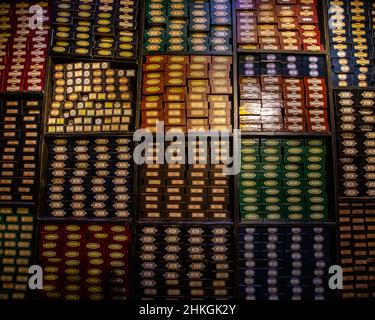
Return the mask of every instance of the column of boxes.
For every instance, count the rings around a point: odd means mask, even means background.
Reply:
[[[328,210],[326,180],[326,148],[324,140],[318,139],[246,139],[241,140],[241,170],[239,178],[239,200],[241,219],[246,220],[308,220],[312,221],[319,220],[326,220],[328,216]]]
[[[128,218],[132,210],[132,181],[133,173],[131,140],[126,138],[116,138],[80,139],[55,139],[49,142],[49,153],[47,199],[48,215],[56,217],[111,217]]]
[[[58,64],[54,66],[53,83],[53,92],[51,101],[48,112],[47,131],[51,133],[108,132],[128,132],[134,129],[133,123],[136,85],[135,87],[135,70],[129,69],[112,69],[109,63],[88,63],[79,62],[70,64]]]
[[[17,300],[27,298],[29,275],[28,271],[32,261],[32,253],[34,222],[33,213],[31,209],[26,207],[7,206],[1,205],[0,208],[0,300]]]
[[[375,299],[375,288],[374,284],[375,276],[375,208],[374,203],[366,202],[354,201],[350,203],[341,201],[339,208],[339,223],[340,237],[339,242],[340,252],[340,264],[343,269],[343,291],[342,295],[344,299]]]
[[[324,46],[319,26],[318,9],[318,1],[314,0],[285,1],[279,0],[241,0],[236,2],[237,28],[237,42],[240,49],[257,50],[255,49],[267,50],[324,51]]]
[[[331,47],[333,84],[338,87],[357,86],[362,87],[366,87],[374,85],[373,69],[374,67],[373,35],[371,32],[370,18],[371,8],[374,5],[367,1],[347,0],[341,1],[329,1],[328,5],[329,11],[329,18],[332,24],[329,28]]]
[[[39,234],[39,255],[38,263],[43,269],[43,277],[44,287],[38,293],[43,300],[126,300],[129,296],[129,253],[132,240],[130,226],[125,224],[120,225],[104,223],[100,225],[83,223],[81,224],[41,224]]]
[[[328,270],[335,260],[331,247],[333,239],[330,229],[306,227],[302,228],[294,227],[287,228],[241,227],[239,233],[240,287],[241,299],[250,300],[330,300],[336,295],[328,286],[329,275]]]
[[[133,0],[120,0],[112,1],[100,0],[96,1],[78,0],[57,0],[54,21],[54,34],[52,48],[52,53],[56,55],[73,56],[80,56],[96,58],[119,59],[135,59],[137,55],[137,35],[136,31],[137,25],[137,2]]]
[[[6,202],[21,201],[32,202],[36,201],[36,192],[38,161],[41,115],[42,102],[39,100],[20,100],[16,101],[10,100],[4,100],[0,102],[0,166],[0,202]]]
[[[141,106],[142,116],[142,128],[156,132],[156,122],[165,121],[165,132],[176,131],[185,133],[189,130],[204,131],[231,131],[231,102],[233,87],[232,88],[231,72],[232,58],[223,56],[168,56],[146,56],[146,62],[143,66],[144,75],[143,80],[143,94]]]
[[[371,197],[375,195],[375,144],[374,121],[375,91],[360,90],[354,91],[341,90],[335,92],[335,102],[337,113],[337,125],[339,144],[339,162],[340,184],[340,196],[349,197],[366,196]]]
[[[229,205],[230,203],[229,190],[231,179],[224,171],[230,149],[230,143],[225,141],[196,141],[186,149],[185,145],[165,145],[167,156],[171,161],[165,164],[147,163],[142,166],[141,177],[141,197],[142,201],[140,207],[142,219],[195,220],[227,220],[231,218]],[[159,154],[163,154],[163,147],[159,144],[150,144],[146,151],[149,155],[148,160],[156,160]],[[181,157],[185,154],[195,164],[189,164]],[[213,149],[222,154],[211,154],[207,151]],[[179,154],[174,157],[174,153]]]
[[[257,54],[253,55],[240,56],[239,69],[239,91],[240,95],[239,114],[239,128],[245,131],[282,132],[329,132],[327,92],[323,57],[309,56],[299,56],[275,54]]]
[[[3,3],[0,7],[0,22],[1,26],[0,43],[0,91],[4,92],[35,91],[44,91],[45,71],[47,60],[47,47],[49,40],[49,28],[50,6],[48,2],[38,1],[32,1],[32,3],[27,2],[19,2],[12,4]],[[38,12],[39,17],[37,23],[41,22],[40,26],[29,25],[32,21],[29,9],[33,6],[39,6],[40,10]]]
[[[232,51],[232,27],[231,0],[225,0],[196,1],[176,0],[166,1],[146,0],[146,23],[144,41],[144,49],[148,52],[223,52],[227,53]]]
[[[173,225],[167,226],[153,225],[139,226],[138,237],[138,247],[139,253],[137,275],[139,283],[137,295],[141,300],[158,299],[190,299],[194,300],[213,299],[230,299],[233,295],[232,279],[233,273],[233,260],[231,238],[231,228],[222,226],[183,226]]]

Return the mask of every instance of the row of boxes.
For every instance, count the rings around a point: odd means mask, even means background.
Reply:
[[[367,1],[351,0],[330,0],[328,4],[329,12],[328,10],[329,20],[333,22],[329,27],[333,77],[333,82],[334,86],[342,87],[353,86],[366,87],[375,84],[375,79],[373,75],[374,65],[373,35],[371,31],[370,18],[370,7],[375,8],[374,4]]]
[[[239,81],[239,126],[241,130],[248,131],[279,132],[329,132],[327,92],[326,81],[324,78],[309,78],[311,77],[298,78],[275,76],[245,76],[240,74]]]
[[[343,269],[343,286],[342,297],[345,299],[375,299],[375,206],[373,202],[359,201],[353,201],[351,202],[341,202],[339,208],[339,244],[340,264]]]
[[[47,129],[49,133],[58,133],[97,132],[114,132],[118,131],[127,132],[133,130],[134,124],[134,104],[136,99],[135,70],[129,69],[112,69],[109,63],[86,63],[79,62],[71,64],[58,64],[54,66],[52,99],[49,107],[48,116]]]
[[[241,55],[239,58],[239,73],[248,76],[258,76],[262,75],[275,76],[285,76],[297,77],[301,76],[308,77],[325,77],[326,74],[324,57],[320,56],[315,56],[309,55],[309,56],[282,54],[251,54],[247,55]]]
[[[142,115],[142,127],[154,132],[156,129],[155,125],[159,122],[164,121],[166,131],[172,130],[185,133],[188,129],[202,131],[219,131],[223,130],[231,131],[232,127],[231,108],[231,99],[233,90],[231,77],[232,63],[232,58],[223,56],[146,56],[146,62],[143,66],[144,75],[143,80],[143,94],[141,107]]]
[[[130,246],[132,241],[130,225],[103,224],[99,225],[84,223],[86,224],[41,224],[39,234],[39,252],[38,263],[43,269],[43,289],[38,292],[40,299],[55,300],[126,300],[129,296],[129,264]]]
[[[38,169],[39,145],[40,137],[42,101],[38,100],[20,100],[16,101],[10,100],[4,100],[0,102],[0,202],[8,202],[19,201],[34,202],[36,199],[35,188]]]
[[[47,56],[49,39],[50,5],[48,1],[30,1],[32,2],[2,3],[0,7],[0,91],[8,92],[29,91],[43,91],[45,83]],[[32,17],[30,9],[37,7],[39,8],[37,12],[38,17],[36,22]]]
[[[319,27],[318,8],[318,1],[314,0],[305,0],[293,1],[293,3],[280,3],[275,0],[241,0],[236,3],[237,29],[237,42],[240,49],[244,49],[257,50],[255,49],[268,50],[323,51],[324,47]]]
[[[319,139],[247,139],[241,139],[241,171],[239,177],[239,200],[241,219],[247,220],[326,220],[328,216],[328,200],[326,184],[326,149],[325,140]]]
[[[166,158],[170,160],[165,164],[157,164],[157,158],[164,155],[162,147],[157,144],[151,144],[146,147],[147,161],[142,167],[141,176],[141,197],[140,212],[143,219],[211,220],[227,220],[231,218],[229,208],[230,201],[229,190],[231,180],[225,171],[225,166],[229,159],[230,141],[211,141],[209,145],[205,140],[191,143],[186,154],[185,144],[180,145],[175,142],[171,145],[165,145]],[[185,154],[191,159],[193,164],[187,164]]]
[[[49,145],[49,153],[47,198],[48,214],[57,217],[117,217],[126,218],[130,216],[132,207],[132,181],[133,173],[131,140],[124,138],[100,138],[98,139],[54,139]]]
[[[139,226],[138,235],[138,266],[137,275],[139,283],[138,298],[143,299],[192,299],[196,300],[209,299],[228,299],[233,297],[233,264],[232,231],[231,227],[213,226],[179,226],[173,225],[167,226],[151,225]]]
[[[246,300],[330,300],[336,295],[328,286],[329,275],[328,270],[335,260],[331,247],[333,238],[329,229],[305,227],[271,228],[258,227],[258,228],[244,227],[239,230],[240,286],[241,296]]]
[[[97,58],[120,59],[135,59],[137,56],[137,23],[138,5],[136,1],[132,0],[122,0],[110,1],[102,0],[96,1],[74,0],[58,0],[55,4],[55,10],[53,36],[52,53],[56,55],[73,56],[80,56]]]
[[[232,52],[232,27],[231,0],[220,0],[198,1],[176,0],[167,1],[151,0],[146,0],[146,28],[144,38],[144,47],[146,52]]]
[[[1,205],[0,208],[0,300],[12,300],[25,299],[27,296],[29,276],[28,271],[32,261],[32,253],[34,222],[32,208],[11,206],[11,207]]]
[[[339,90],[335,91],[335,103],[336,107],[338,139],[340,186],[340,195],[346,197],[366,196],[371,197],[375,196],[375,140],[374,125],[375,117],[373,109],[375,105],[375,91],[371,91],[363,89],[355,91]]]

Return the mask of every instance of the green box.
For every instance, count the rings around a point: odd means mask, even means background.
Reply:
[[[279,171],[263,171],[259,173],[259,177],[262,179],[273,179],[271,180],[277,179],[281,179],[282,177],[282,173]]]
[[[308,188],[321,188],[325,190],[326,186],[326,182],[325,179],[308,179],[310,180],[305,180],[305,187]]]
[[[304,168],[305,173],[314,172],[320,172],[324,173],[326,168],[325,167],[325,163],[308,163],[306,164],[305,165],[305,170]]]
[[[263,205],[264,215],[267,220],[279,220],[283,218],[284,214],[284,209],[283,205],[277,204],[265,204]]]
[[[256,171],[244,171],[246,172],[241,172],[239,178],[241,180],[257,180],[262,178],[261,173]]]
[[[260,145],[260,140],[258,139],[249,139],[245,138],[247,139],[242,138],[241,141],[241,146],[244,146],[249,147],[249,146],[253,147],[257,147],[258,150]]]
[[[257,163],[254,163],[250,162],[251,163],[241,163],[241,171],[250,172],[256,171],[257,172],[261,171],[261,167],[260,169],[261,164]]]
[[[247,179],[241,180],[241,179],[239,180],[240,186],[240,190],[246,188],[251,188],[249,189],[257,188],[261,186],[261,180],[251,180]]]
[[[283,142],[283,144],[285,148],[292,147],[304,147],[305,145],[305,139],[285,139]]]
[[[260,162],[260,158],[259,154],[244,154],[246,155],[241,155],[241,162],[246,163],[258,163]]]
[[[262,199],[260,195],[253,196],[247,195],[242,195],[241,193],[240,198],[240,203],[241,205],[256,204],[260,204],[262,203]]]
[[[240,191],[240,196],[262,196],[262,194],[261,189],[257,187],[258,188],[242,188]]]
[[[260,171],[275,171],[280,172],[282,171],[282,167],[280,163],[264,163],[260,164]]]
[[[285,204],[284,211],[285,209],[285,215],[288,219],[293,220],[303,220],[306,212],[305,211],[305,205],[303,204]]]
[[[261,180],[260,182],[260,186],[263,188],[281,188],[282,186],[282,180],[278,179],[268,179],[266,180]]]
[[[261,141],[261,147],[277,147],[281,148],[283,144],[283,139],[278,139],[266,138],[262,138]]]
[[[259,204],[245,205],[240,204],[240,206],[241,218],[247,220],[258,220],[262,219],[262,205]]]
[[[271,196],[283,197],[284,196],[281,188],[262,188],[261,191],[262,198],[268,197]]]
[[[303,172],[297,171],[283,171],[282,178],[288,180],[300,180],[304,178],[304,176]]]
[[[261,160],[262,158],[262,162],[271,163],[281,163],[282,161],[282,155],[280,154],[276,154],[278,155],[262,155]]]
[[[284,188],[288,188],[293,189],[293,188],[302,189],[305,185],[305,181],[300,179],[283,179],[283,186]]]

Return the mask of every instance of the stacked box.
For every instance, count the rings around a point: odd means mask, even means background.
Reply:
[[[27,2],[5,3],[0,4],[0,91],[4,92],[35,91],[43,91],[45,83],[47,56],[47,46],[49,42],[49,20],[51,8],[49,2],[37,1]],[[41,10],[36,13],[31,14],[30,9],[38,5]],[[37,22],[41,22],[40,26],[35,25],[33,15],[39,15]]]
[[[241,170],[239,180],[239,199],[241,219],[246,220],[307,220],[312,221],[328,219],[328,210],[326,180],[326,165],[325,161],[326,155],[325,141],[320,139],[243,139],[241,143]]]
[[[340,203],[339,212],[339,227],[340,233],[339,237],[340,257],[340,264],[343,269],[343,291],[342,295],[344,299],[375,299],[375,288],[374,284],[375,276],[375,205],[371,202],[366,202],[354,201],[350,203],[346,202]]]
[[[329,132],[327,92],[323,57],[273,54],[254,54],[252,55],[240,56],[239,69],[239,91],[240,95],[239,116],[239,128],[245,131],[281,132]]]
[[[334,86],[343,87],[352,86],[367,87],[373,85],[375,80],[373,76],[374,61],[373,36],[370,21],[373,4],[367,1],[349,0],[345,0],[339,1],[333,0],[328,3],[329,13],[329,19],[333,22],[329,29],[332,62],[333,82]]]
[[[135,74],[135,70],[129,69],[112,69],[109,63],[86,63],[78,62],[71,64],[58,64],[54,66],[53,83],[53,90],[52,97],[48,112],[47,132],[52,133],[104,132],[128,132],[134,130],[134,106],[136,97]]]
[[[318,7],[318,0],[301,0],[285,3],[274,0],[241,0],[237,2],[236,10],[237,20],[237,42],[240,49],[257,50],[255,49],[267,50],[324,51],[324,46],[322,39],[321,32],[319,28]]]
[[[38,100],[20,100],[16,101],[3,99],[0,103],[0,202],[8,202],[21,201],[32,202],[36,201],[36,191],[35,187],[37,180],[39,147],[42,101]]]
[[[152,225],[139,226],[138,235],[138,250],[139,254],[137,268],[138,286],[138,297],[143,300],[158,299],[190,299],[194,300],[213,299],[229,299],[233,297],[233,254],[231,228],[223,226],[190,226],[172,225],[168,226]]]
[[[229,187],[231,182],[230,177],[224,172],[225,164],[229,162],[230,141],[193,141],[185,150],[184,144],[180,145],[176,143],[165,146],[168,163],[164,164],[157,164],[157,159],[164,154],[164,146],[156,143],[147,146],[146,155],[147,162],[142,166],[141,177],[141,195],[140,214],[143,219],[149,219],[158,220],[162,219],[175,220],[227,220],[231,218],[230,211]],[[191,159],[193,164],[186,164],[185,154],[187,159]],[[210,155],[208,148],[215,150],[215,155],[212,150]]]
[[[75,56],[81,56],[95,58],[122,59],[135,59],[137,56],[137,3],[133,0],[119,0],[113,1],[99,0],[95,1],[79,0],[57,0],[54,20],[54,34],[52,47],[52,51],[54,55]]]
[[[375,145],[374,122],[374,113],[373,108],[375,104],[375,91],[359,89],[360,90],[352,91],[345,90],[335,91],[335,100],[337,119],[337,125],[339,144],[339,153],[340,195],[346,197],[368,196],[372,198],[375,194]]]
[[[43,268],[44,278],[44,287],[38,293],[41,299],[54,300],[126,300],[129,296],[129,251],[132,240],[131,236],[130,225],[103,224],[99,225],[83,223],[81,224],[41,224],[39,234],[39,259],[38,264]]]
[[[141,107],[142,115],[142,128],[155,132],[157,122],[164,121],[166,132],[172,131],[185,133],[189,130],[204,131],[231,131],[232,127],[231,114],[232,85],[231,74],[232,58],[223,56],[146,56],[146,62],[143,66],[144,75],[143,80],[143,94]]]
[[[1,205],[0,210],[0,300],[12,300],[25,299],[27,296],[29,276],[28,272],[29,268],[32,263],[32,258],[33,232],[34,228],[33,224],[34,220],[31,208],[11,206],[10,207]]]
[[[146,52],[223,52],[227,53],[232,51],[232,29],[231,0],[225,0],[196,1],[176,0],[168,1],[146,0],[146,22],[144,40],[144,47]]]
[[[331,249],[332,236],[330,230],[323,228],[313,228],[309,227],[299,228],[266,228],[262,227],[254,228],[241,227],[239,235],[240,285],[241,298],[248,300],[329,300],[336,296],[337,292],[330,290],[328,286],[328,280],[330,276],[328,272],[329,267],[335,263],[334,255]]]
[[[126,138],[99,138],[97,139],[54,139],[49,144],[48,180],[47,197],[48,214],[57,217],[115,217],[126,218],[130,216],[132,207],[132,179],[133,173],[131,140]]]

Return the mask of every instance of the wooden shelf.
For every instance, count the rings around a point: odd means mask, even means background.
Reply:
[[[42,91],[25,91],[23,92],[0,92],[0,98],[6,98],[18,100],[34,98],[38,98],[42,99],[44,95],[44,92]]]

